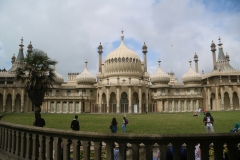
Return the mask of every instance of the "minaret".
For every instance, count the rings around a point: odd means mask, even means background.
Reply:
[[[229,56],[226,52],[226,56],[225,56],[229,64],[230,58]]]
[[[212,40],[212,43],[210,47],[211,47],[212,54],[213,58],[213,66],[214,70],[217,70],[216,61],[216,55],[215,50],[216,52],[216,46],[214,42]]]
[[[146,54],[148,51],[147,52],[147,47],[144,41],[144,44],[142,48],[142,52],[144,57],[144,72],[147,72],[147,61]]]
[[[16,59],[15,54],[14,54],[11,59],[12,59],[11,63],[12,61],[12,65],[14,63]]]
[[[195,69],[198,74],[198,56],[195,52],[194,58],[195,64]]]
[[[87,64],[88,62],[86,58],[85,65],[86,70],[87,68]]]
[[[33,46],[32,48],[31,40],[30,43],[27,48],[28,48],[27,52],[29,56],[31,54]]]
[[[23,45],[24,47],[23,42],[23,37],[21,40],[21,44],[18,46],[20,46],[19,51],[17,58],[16,62],[17,61],[18,62],[22,61],[20,60],[24,58],[23,51]]]
[[[102,56],[103,50],[102,52],[103,48],[101,44],[101,41],[98,47],[99,59],[99,72],[102,73]]]

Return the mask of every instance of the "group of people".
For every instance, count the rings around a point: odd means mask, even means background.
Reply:
[[[118,127],[118,125],[117,127],[118,123],[115,117],[113,117],[111,122],[110,129],[112,133],[117,133]],[[127,116],[124,116],[122,122],[122,133],[126,133],[126,129],[128,122],[127,118],[125,117]]]

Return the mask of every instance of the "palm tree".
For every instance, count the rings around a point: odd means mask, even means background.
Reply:
[[[55,81],[54,67],[53,67],[56,63],[56,61],[50,59],[47,54],[43,51],[38,49],[33,49],[32,51],[32,46],[30,41],[26,57],[21,60],[22,64],[23,63],[22,67],[18,67],[15,71],[15,78],[17,81],[21,81],[25,86],[26,93],[27,93],[34,107],[35,117],[41,112],[41,106],[44,100],[44,96],[48,89],[52,86]]]

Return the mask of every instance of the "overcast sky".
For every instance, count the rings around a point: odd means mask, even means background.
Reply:
[[[7,70],[11,68],[11,58],[14,53],[17,58],[19,48],[20,40],[23,36],[24,51],[25,53],[31,40],[33,47],[47,52],[50,58],[55,59],[59,62],[56,67],[58,73],[64,77],[64,81],[67,81],[67,73],[72,72],[82,72],[85,66],[85,60],[88,59],[88,69],[92,74],[96,76],[98,69],[98,57],[97,48],[100,42],[103,44],[103,61],[110,52],[114,50],[119,46],[121,38],[121,30],[124,29],[125,43],[126,46],[137,53],[143,61],[142,48],[144,41],[148,47],[147,59],[148,71],[151,75],[156,72],[158,65],[158,59],[162,60],[161,64],[162,70],[167,73],[173,71],[180,82],[182,77],[189,69],[189,60],[193,60],[194,53],[196,52],[199,58],[199,71],[204,70],[205,73],[211,72],[213,68],[210,46],[213,39],[217,46],[219,35],[223,44],[223,51],[228,53],[230,57],[230,63],[234,69],[240,69],[240,0],[120,0],[50,0],[43,0],[39,1],[27,0],[12,0],[10,1],[0,1],[0,69],[6,68]],[[195,69],[194,62],[192,67]]]

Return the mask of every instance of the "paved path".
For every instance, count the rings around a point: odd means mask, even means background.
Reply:
[[[17,160],[15,159],[10,157],[0,152],[0,160]]]

